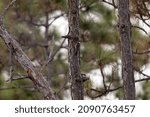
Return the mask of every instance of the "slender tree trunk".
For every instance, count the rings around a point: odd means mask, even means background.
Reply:
[[[15,58],[20,64],[24,70],[28,73],[30,79],[32,80],[36,87],[42,95],[43,95],[44,99],[56,99],[56,98],[52,89],[51,88],[49,84],[43,76],[41,72],[37,69],[36,68],[32,63],[31,61],[26,55],[23,51],[19,44],[17,42],[8,32],[3,25],[2,19],[0,17],[0,35],[5,43],[9,51],[13,53],[12,54]]]
[[[132,100],[135,99],[135,90],[134,75],[133,68],[132,64],[133,66],[133,62],[132,58],[133,59],[131,43],[131,25],[129,11],[129,0],[117,0],[119,1],[118,4],[119,26],[119,30],[121,45],[121,50],[122,54],[121,52],[122,60],[122,71],[123,85],[124,95],[124,99],[128,100]]]
[[[71,89],[72,99],[75,100],[82,100],[83,98],[83,82],[80,71],[80,50],[79,33],[79,0],[68,0],[68,8],[69,12],[68,14],[69,26],[68,41],[69,51],[68,49],[69,58],[70,68],[71,82],[72,84]]]
[[[44,39],[45,43],[45,49],[44,47],[46,61],[48,61],[50,52],[48,48],[49,47],[48,42],[49,42],[48,37],[49,39],[48,35],[49,31],[48,33],[49,29],[49,15],[47,11],[45,14],[46,19],[45,24],[45,32],[44,36],[46,37],[44,37],[45,41]],[[50,61],[46,67],[47,67],[47,79],[50,83],[51,87],[52,85],[51,81],[52,71],[51,66],[51,62]],[[52,40],[51,41],[52,43]]]

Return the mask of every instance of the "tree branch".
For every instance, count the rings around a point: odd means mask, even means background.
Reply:
[[[131,27],[140,29],[141,30],[146,34],[148,34],[146,30],[138,26],[134,26],[132,25]]]
[[[101,1],[110,5],[114,7],[114,8],[118,8],[118,6],[116,6],[114,0],[111,1],[113,2],[109,2],[105,0],[101,0]]]
[[[133,54],[149,54],[150,52],[150,50],[145,51],[141,52],[133,51]]]
[[[13,53],[14,58],[19,62],[23,69],[27,72],[30,77],[31,81],[32,80],[36,87],[42,95],[43,95],[44,99],[56,99],[54,93],[52,89],[46,80],[43,76],[41,72],[38,70],[36,68],[32,63],[31,61],[23,51],[19,44],[18,43],[8,32],[4,26],[2,20],[1,16],[0,18],[0,35],[2,38],[2,39],[5,43],[9,51],[12,51]]]
[[[101,97],[106,95],[110,93],[111,92],[116,91],[124,87],[122,86],[121,86],[111,89],[106,90],[104,89],[100,91],[100,90],[90,88],[92,89],[88,90],[87,91],[87,95],[94,99],[95,98]],[[149,77],[136,80],[135,79],[135,83],[146,81],[149,81],[150,79],[150,75]],[[90,94],[91,92],[92,91],[99,93],[98,95],[94,96],[93,96]]]
[[[2,17],[1,15],[2,19],[3,20],[5,16],[7,11],[8,11],[10,7],[14,5],[17,0],[12,0],[5,8],[3,12],[2,13]]]
[[[104,90],[107,91],[107,86],[105,80],[104,72],[103,71],[103,67],[101,63],[101,62],[100,60],[99,66],[102,77],[103,81]]]
[[[56,51],[50,54],[48,59],[45,64],[41,67],[41,71],[47,66],[49,62],[51,62],[54,58],[55,56],[62,47],[65,41],[66,41],[66,37],[62,42],[60,46],[55,50]]]

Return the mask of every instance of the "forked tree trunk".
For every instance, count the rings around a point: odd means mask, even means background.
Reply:
[[[80,59],[80,50],[79,33],[79,0],[68,0],[68,11],[69,9],[68,16],[69,27],[68,40],[68,44],[69,48],[68,52],[69,56],[70,70],[71,83],[72,83],[71,89],[72,99],[75,100],[82,100],[83,98],[83,83],[80,71],[80,63],[79,65]]]
[[[128,100],[132,100],[135,99],[135,86],[134,77],[133,66],[133,62],[132,58],[133,59],[131,43],[131,25],[129,11],[129,0],[118,0],[118,7],[119,23],[119,32],[121,44],[121,49],[122,65],[122,73],[123,85],[124,95],[124,99]]]

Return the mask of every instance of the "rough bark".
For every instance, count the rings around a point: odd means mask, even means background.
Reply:
[[[70,70],[71,83],[72,83],[71,89],[72,99],[75,100],[82,100],[83,98],[83,82],[80,71],[80,50],[79,33],[79,0],[68,0],[68,11],[69,9],[68,15],[69,25],[68,42],[69,49],[68,52],[69,56]]]
[[[122,73],[123,85],[124,95],[124,99],[131,100],[135,99],[135,90],[134,75],[133,68],[132,64],[133,62],[132,58],[133,59],[131,43],[131,25],[129,11],[129,0],[119,0],[118,3],[118,7],[119,23],[119,32],[121,44],[121,49],[122,65]]]
[[[13,36],[10,35],[4,26],[1,17],[0,20],[0,35],[5,43],[9,51],[11,51],[16,60],[20,63],[23,68],[28,74],[30,79],[32,80],[36,87],[42,95],[43,95],[44,99],[56,99],[54,94],[53,91],[50,86],[46,80],[43,76],[41,72],[37,69],[36,68],[32,63],[31,61],[26,55],[23,51],[19,44],[18,43],[13,37]]]

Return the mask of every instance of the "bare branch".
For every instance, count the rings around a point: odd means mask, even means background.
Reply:
[[[92,98],[96,98],[104,96],[110,93],[111,92],[116,91],[124,87],[122,86],[117,87],[112,89],[104,90],[106,89],[101,90],[93,89],[92,88],[89,90],[87,90],[87,95],[91,97]],[[148,78],[144,78],[136,80],[135,79],[135,83],[146,81],[149,81],[150,80],[150,76],[149,76],[145,74],[140,72],[142,74]],[[93,91],[99,93],[98,95],[94,96],[91,95],[92,90]]]
[[[145,51],[141,52],[134,51],[133,54],[142,54],[140,55],[145,54],[149,54],[150,52],[150,50]]]
[[[48,26],[48,27],[53,24],[56,20],[62,16],[66,15],[64,14],[66,13],[61,13],[63,14],[60,14],[49,19],[48,20],[54,19],[49,23],[47,24],[40,22],[37,23],[33,21],[33,17],[31,16],[29,16],[29,19],[21,19],[21,21],[23,21],[34,26],[41,27],[41,26],[45,27]]]
[[[10,81],[12,81],[14,69],[13,57],[13,53],[11,48],[9,55],[9,60],[10,68],[9,73],[10,77],[7,82]]]
[[[150,26],[143,17],[140,10],[139,11],[139,7],[138,9],[140,17],[140,19],[144,22],[142,23],[146,24],[149,28]]]
[[[7,11],[8,11],[10,7],[14,5],[17,0],[12,0],[5,8],[3,12],[2,13],[2,17],[1,15],[2,19],[3,20],[5,16]]]
[[[146,30],[138,26],[134,26],[132,25],[133,28],[137,28],[141,30],[146,34],[148,34]]]
[[[12,81],[20,80],[30,78],[30,76],[28,75],[15,74],[13,74],[13,76],[11,80]]]
[[[35,68],[35,67],[32,63],[31,61],[23,51],[19,44],[8,32],[4,26],[2,20],[0,20],[0,35],[2,38],[2,39],[5,43],[8,49],[8,50],[13,52],[13,55],[17,61],[21,64],[22,68],[27,72],[30,77],[31,81],[32,80],[36,87],[38,89],[45,99],[56,99],[53,91],[50,86],[46,80],[43,76],[41,72]]]
[[[60,46],[58,47],[54,53],[49,56],[49,58],[43,66],[41,67],[41,71],[47,66],[49,62],[51,62],[54,58],[55,56],[58,52],[63,46],[63,45],[66,40],[66,37],[62,42]]]
[[[137,69],[134,67],[133,67],[135,71],[139,73],[148,78],[150,78],[150,76]]]
[[[101,1],[110,5],[114,7],[114,8],[118,8],[118,6],[116,6],[114,0],[111,1],[113,2],[109,2],[105,0],[101,0]]]
[[[105,89],[100,91],[96,89],[91,89],[87,91],[87,94],[92,98],[96,98],[101,97],[108,94],[108,93],[118,90],[122,88],[122,86],[120,86],[118,87],[113,89],[105,90]],[[93,96],[90,94],[91,92],[92,91],[99,93],[98,95],[94,96]]]
[[[54,17],[52,21],[48,24],[49,26],[53,24],[52,23],[62,16],[66,15],[64,14],[66,13],[62,13],[59,15]]]
[[[102,77],[103,81],[103,85],[106,92],[107,90],[107,86],[106,85],[105,78],[102,65],[101,66],[101,62],[100,61],[99,66]]]
[[[55,42],[54,43],[54,38],[53,36],[51,42],[50,47],[51,45],[50,52],[48,58],[51,58],[52,54],[54,50]]]

